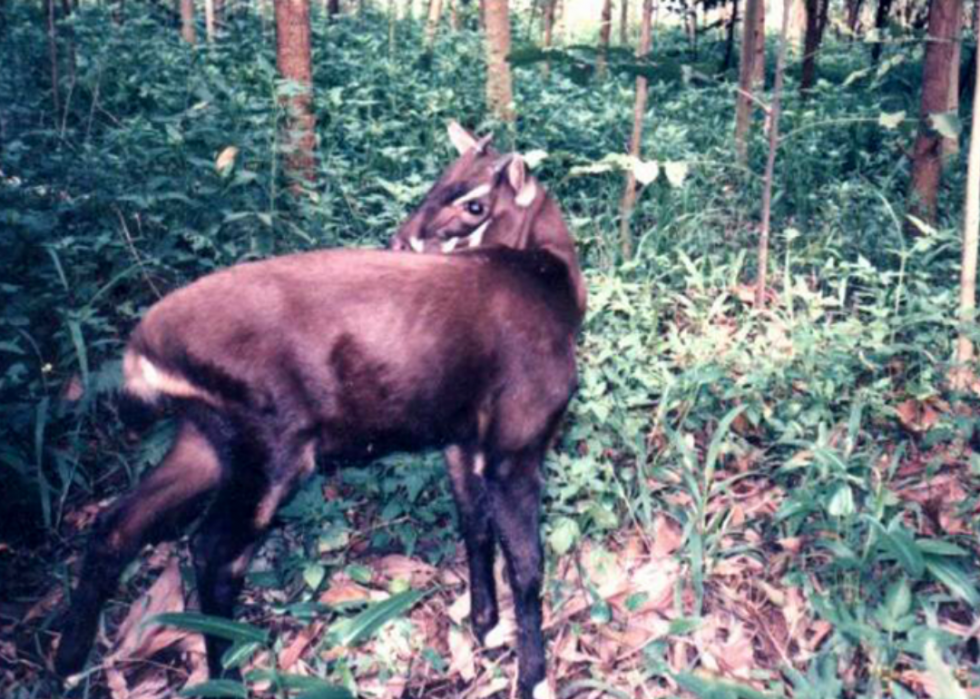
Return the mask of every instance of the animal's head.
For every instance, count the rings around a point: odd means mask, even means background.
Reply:
[[[519,249],[537,247],[542,243],[533,236],[534,225],[547,199],[546,193],[528,171],[525,161],[519,154],[500,154],[490,146],[490,135],[478,139],[454,121],[448,128],[449,139],[460,155],[428,193],[418,210],[400,228],[389,244],[395,250],[444,253],[482,246],[499,245]]]

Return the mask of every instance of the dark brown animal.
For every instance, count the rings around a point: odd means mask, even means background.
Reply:
[[[230,618],[252,553],[271,523],[277,508],[313,470],[316,452],[328,459],[377,456],[396,450],[444,448],[469,560],[473,624],[481,641],[499,620],[492,572],[495,542],[499,542],[506,557],[518,621],[519,686],[523,699],[548,697],[541,620],[542,553],[539,532],[541,462],[576,386],[575,338],[584,313],[585,292],[572,241],[555,204],[528,173],[519,155],[501,156],[454,124],[449,133],[461,154],[393,239],[393,248],[459,252],[437,255],[358,250],[312,252],[234,266],[174,292],[152,307],[134,332],[124,353],[125,399],[144,408],[169,403],[180,419],[177,439],[159,467],[101,517],[88,548],[55,659],[55,671],[64,676],[81,670],[91,648],[100,612],[124,567],[144,545],[176,536],[204,510],[193,544],[201,611]],[[208,664],[213,678],[222,675],[221,658],[228,642],[207,636]]]

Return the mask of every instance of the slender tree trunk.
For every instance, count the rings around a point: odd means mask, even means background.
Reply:
[[[60,81],[56,26],[56,17],[55,0],[46,0],[47,10],[47,26],[50,72],[52,92],[53,121],[57,122],[60,118],[61,111],[60,92]]]
[[[849,32],[849,40],[853,41],[855,37],[859,35],[860,31],[860,25],[861,11],[863,4],[863,0],[847,0],[846,4],[847,16],[846,22]],[[829,5],[829,1],[826,3]]]
[[[619,37],[620,45],[624,47],[628,45],[628,29],[629,7],[629,0],[620,0],[620,28]]]
[[[507,121],[514,121],[512,82],[510,66],[506,59],[511,46],[509,6],[508,0],[485,0],[485,5],[487,72],[487,100],[489,109],[500,119]]]
[[[730,16],[726,31],[727,33],[724,59],[722,64],[721,71],[726,73],[731,67],[733,62],[735,31],[738,21],[738,14],[739,0],[732,0],[731,5]]]
[[[328,0],[327,7],[327,13],[329,21],[333,21],[340,12],[340,0]],[[277,3],[282,0],[276,0]]]
[[[756,17],[755,44],[755,57],[753,61],[753,69],[752,82],[753,88],[763,89],[765,81],[766,56],[765,51],[766,45],[765,0],[758,0],[758,13]]]
[[[959,318],[962,328],[957,342],[956,361],[961,365],[972,361],[974,357],[974,346],[964,329],[976,323],[976,287],[977,279],[978,247],[980,236],[980,52],[974,51],[974,86],[972,119],[965,200],[965,208],[961,270],[961,278]],[[975,11],[975,26],[980,36],[980,11]],[[962,380],[960,384],[968,383]],[[959,385],[961,389],[967,386]]]
[[[746,164],[748,160],[748,137],[751,123],[753,82],[757,43],[756,34],[758,26],[758,15],[762,0],[746,0],[746,7],[744,20],[740,63],[739,70],[739,84],[736,105],[736,119],[735,142],[738,161],[742,164]]]
[[[450,9],[450,26],[454,32],[458,32],[461,28],[460,15],[458,5],[460,0],[451,0]]]
[[[442,0],[430,0],[429,5],[429,11],[425,36],[425,48],[426,52],[431,52],[433,48],[438,31],[442,10]]]
[[[214,43],[215,37],[215,4],[214,0],[205,0],[206,37],[208,43]]]
[[[196,31],[194,13],[194,4],[193,0],[180,0],[181,32],[182,38],[188,43],[192,45],[196,44]]]
[[[557,0],[544,0],[543,15],[544,32],[543,43],[544,49],[547,50],[551,48],[553,44],[553,36],[555,20],[555,12]],[[546,77],[550,72],[550,60],[545,60],[543,67],[543,72]]]
[[[772,195],[775,161],[779,144],[779,125],[785,66],[785,58],[788,40],[789,13],[791,0],[784,0],[784,10],[770,113],[769,148],[763,186],[762,213],[758,251],[758,264],[757,283],[754,302],[757,308],[762,308],[765,304],[767,285],[767,276]]]
[[[486,30],[487,26],[487,4],[496,0],[479,0],[479,13],[478,17],[479,25],[481,29]]]
[[[928,222],[936,220],[938,192],[941,179],[942,161],[942,139],[931,123],[931,117],[946,111],[949,98],[950,67],[953,53],[954,23],[958,14],[956,6],[961,0],[933,0],[930,11],[928,33],[923,70],[920,121],[919,131],[913,149],[908,213]],[[910,223],[907,230],[912,234],[919,234],[919,229]]]
[[[872,47],[872,61],[874,65],[878,65],[881,55],[885,38],[885,33],[892,6],[893,0],[878,0],[875,18],[875,27],[877,35],[877,40]]]
[[[277,56],[277,67],[283,78],[292,84],[287,94],[279,98],[287,114],[283,148],[285,155],[286,172],[299,184],[311,184],[315,181],[316,159],[315,117],[312,110],[312,83],[310,17],[310,0],[275,0]]]
[[[597,75],[601,76],[605,74],[612,27],[612,0],[603,0],[601,14],[599,43],[597,59]]]
[[[632,169],[627,169],[624,191],[621,203],[620,232],[621,249],[624,259],[629,259],[632,255],[631,219],[636,199],[636,178]],[[640,156],[644,117],[648,98],[648,82],[645,76],[637,76],[633,126],[629,154],[635,158]],[[653,0],[643,0],[640,42],[636,52],[637,59],[641,59],[648,55],[651,49],[651,31],[653,7]]]
[[[961,56],[962,32],[964,5],[963,0],[956,0],[956,6],[954,10],[953,27],[953,41],[949,80],[949,87],[946,111],[958,115],[959,109],[960,76]],[[959,152],[959,141],[958,137],[942,139],[942,157],[947,160],[956,156]]]
[[[830,0],[805,0],[804,4],[806,17],[806,27],[804,43],[804,52],[801,79],[799,88],[801,95],[805,96],[808,91],[814,86],[816,77],[816,56],[820,43],[820,21],[821,5],[826,3]]]

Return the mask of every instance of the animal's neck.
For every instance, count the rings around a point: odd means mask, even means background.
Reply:
[[[573,241],[558,206],[550,196],[545,194],[537,205],[539,209],[533,219],[532,229],[529,233],[530,243],[532,247],[545,251],[559,259],[567,270],[569,284],[575,299],[575,304],[581,317],[584,317],[587,303],[587,293],[584,277],[581,270]]]

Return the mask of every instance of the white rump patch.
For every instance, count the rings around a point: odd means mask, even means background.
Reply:
[[[473,200],[484,196],[490,193],[491,189],[491,184],[484,184],[479,186],[478,186],[469,192],[463,195],[452,202],[452,206],[459,206]]]
[[[444,242],[441,246],[442,253],[451,253],[456,247],[460,239],[457,237],[453,237]]]
[[[469,249],[477,247],[482,243],[483,237],[490,223],[489,219],[482,224],[472,233],[466,238]]]
[[[424,243],[417,237],[410,237],[408,242],[410,247],[414,252],[421,253],[424,251]]]
[[[554,699],[555,696],[550,687],[547,680],[543,680],[534,687],[532,694],[533,699]]]
[[[149,402],[155,402],[161,394],[185,398],[199,398],[213,404],[217,403],[213,396],[192,384],[183,377],[170,373],[157,366],[145,356],[133,350],[127,350],[123,359],[123,370],[126,389],[135,396]]]

